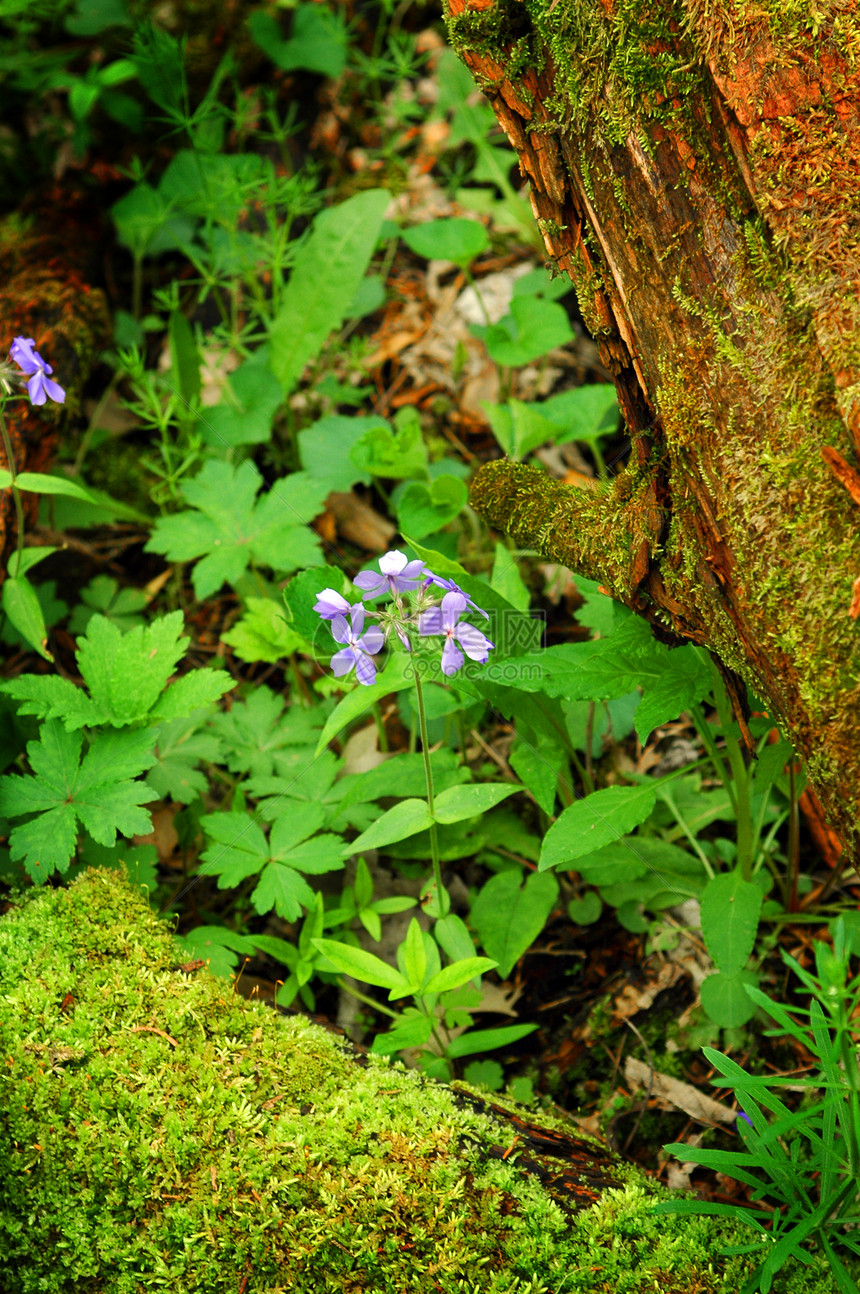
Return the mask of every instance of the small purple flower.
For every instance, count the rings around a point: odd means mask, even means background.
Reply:
[[[417,559],[408,561],[404,553],[394,550],[387,553],[379,559],[381,575],[371,571],[359,573],[352,582],[362,590],[362,596],[366,600],[376,597],[384,593],[395,594],[415,591],[419,587],[424,570],[424,563]]]
[[[442,634],[446,637],[442,655],[442,672],[447,675],[455,674],[464,664],[463,650],[469,658],[480,663],[486,663],[490,649],[494,646],[480,630],[467,623],[458,623],[460,615],[466,610],[467,596],[460,592],[447,592],[440,606],[419,615],[419,632],[421,636]]]
[[[741,1110],[738,1114],[736,1121],[736,1126],[742,1121],[749,1125],[752,1129],[754,1126],[753,1121],[747,1113]]]
[[[33,348],[34,338],[15,337],[9,353],[10,359],[19,366],[29,378],[27,385],[29,395],[32,405],[39,406],[45,404],[47,397],[61,404],[65,401],[65,391],[47,376],[54,371]]]
[[[489,614],[478,606],[473,600],[454,580],[441,577],[428,572],[423,584],[425,589],[434,585],[444,589],[448,592],[456,592],[465,597],[467,608],[480,614],[489,621]]]
[[[338,677],[346,675],[354,666],[358,682],[364,685],[371,685],[376,679],[376,665],[370,657],[380,651],[384,644],[384,635],[377,626],[371,626],[364,634],[365,609],[360,603],[350,609],[351,625],[344,615],[336,615],[331,622],[332,634],[336,641],[347,645],[332,657],[331,665],[334,675]]]
[[[331,621],[338,615],[344,616],[349,613],[351,604],[343,596],[332,589],[326,588],[317,594],[317,601],[313,609],[320,615],[322,619]]]

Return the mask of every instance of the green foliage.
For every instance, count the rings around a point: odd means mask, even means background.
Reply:
[[[254,464],[247,460],[238,467],[210,459],[194,479],[183,484],[182,492],[189,509],[157,521],[147,548],[177,562],[196,561],[191,580],[198,598],[208,597],[224,584],[238,581],[253,561],[280,573],[315,564],[319,559],[319,542],[306,525],[321,509],[326,492],[324,486],[301,472],[274,482],[268,492],[257,498],[263,481]]]
[[[150,828],[149,815],[139,805],[156,798],[155,793],[145,782],[133,780],[153,763],[153,734],[146,730],[135,732],[108,732],[95,737],[82,756],[83,738],[79,732],[70,732],[56,719],[42,725],[39,740],[27,744],[27,757],[33,773],[25,776],[6,775],[0,781],[0,813],[12,817],[28,816],[28,821],[13,828],[9,838],[11,859],[24,861],[29,876],[38,883],[47,880],[55,869],[65,873],[74,852],[79,824],[86,829],[97,843],[113,846],[118,832],[123,835],[145,834]]]

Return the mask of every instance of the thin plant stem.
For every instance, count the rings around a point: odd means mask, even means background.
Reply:
[[[440,915],[445,915],[447,908],[447,895],[443,888],[439,853],[437,827],[434,814],[434,784],[430,756],[425,707],[421,681],[416,669],[415,676],[415,683],[420,734],[425,774],[428,808],[431,818],[429,830],[432,866],[437,895],[437,905]]]
[[[16,514],[17,528],[17,563],[14,574],[19,577],[22,572],[22,563],[25,527],[23,507],[20,490],[17,485],[17,476],[13,450],[3,410],[0,407],[0,432],[10,477],[10,486],[13,496]]]

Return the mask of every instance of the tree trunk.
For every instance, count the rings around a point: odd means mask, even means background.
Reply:
[[[849,857],[858,858],[860,793],[860,290],[860,104],[858,100],[860,26],[852,5],[706,4],[701,0],[448,0],[450,37],[488,96],[531,181],[533,206],[550,257],[575,283],[581,311],[614,378],[634,450],[627,468],[603,491],[576,491],[527,466],[492,462],[477,475],[472,502],[488,521],[527,545],[594,579],[677,641],[700,643],[766,699],[794,742]]]

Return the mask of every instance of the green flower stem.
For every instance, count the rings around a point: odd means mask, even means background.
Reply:
[[[431,766],[425,708],[421,681],[416,669],[415,681],[419,726],[426,783],[428,808],[432,820],[429,829],[432,864],[437,896],[437,904],[440,915],[446,915],[448,904],[448,897],[443,887],[438,842],[437,825],[435,820],[433,775]]]
[[[340,989],[347,992],[352,996],[375,1010],[384,1014],[395,1020],[400,1019],[400,1014],[394,1010],[362,992],[347,982],[345,978],[338,976],[336,983]]]
[[[18,577],[22,572],[22,558],[24,546],[24,539],[25,525],[21,493],[16,482],[16,470],[13,450],[2,406],[0,406],[0,433],[10,475],[10,486],[13,496],[15,506],[17,525],[17,565],[14,573]]]

